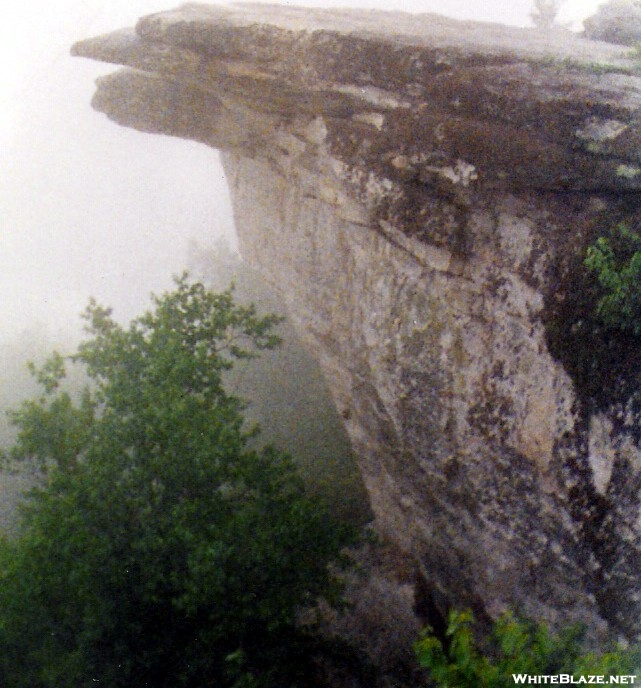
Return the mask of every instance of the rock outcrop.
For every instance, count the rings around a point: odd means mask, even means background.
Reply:
[[[93,106],[124,126],[196,140],[224,151],[242,253],[283,294],[298,329],[321,364],[356,451],[379,527],[416,562],[423,607],[435,615],[451,605],[470,605],[490,618],[508,607],[553,623],[581,619],[633,638],[641,612],[641,462],[638,415],[639,343],[589,325],[595,294],[582,266],[586,246],[620,219],[640,223],[638,196],[641,185],[641,79],[621,47],[492,25],[457,22],[435,15],[303,9],[252,5],[221,7],[187,5],[177,10],[145,17],[136,28],[77,43],[74,54],[127,66],[99,81]]]

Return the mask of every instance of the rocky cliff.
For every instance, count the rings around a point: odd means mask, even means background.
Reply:
[[[641,178],[641,80],[623,49],[562,34],[544,37],[532,31],[454,21],[438,16],[243,5],[222,7],[186,5],[180,9],[143,18],[136,27],[76,44],[74,54],[127,66],[99,82],[93,106],[124,126],[196,140],[224,151],[242,252],[285,296],[293,320],[323,368],[357,454],[379,527],[416,563],[422,606],[434,616],[452,604],[469,605],[491,618],[507,607],[554,622],[579,619],[635,637],[641,612],[641,455],[639,451],[639,342],[589,324],[595,296],[582,264],[586,246],[621,218],[638,225]]]

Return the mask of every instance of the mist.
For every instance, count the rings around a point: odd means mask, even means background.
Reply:
[[[4,8],[0,39],[0,317],[0,432],[7,434],[3,411],[34,392],[24,365],[27,359],[41,360],[53,347],[70,352],[81,335],[80,314],[91,296],[114,309],[115,318],[124,323],[148,307],[150,294],[171,287],[171,277],[188,266],[189,247],[198,244],[205,252],[222,241],[233,254],[237,246],[227,183],[217,152],[194,142],[144,134],[116,126],[90,107],[95,78],[116,68],[69,56],[70,45],[78,40],[135,24],[138,17],[180,5],[179,0],[57,0],[53,3],[40,0]],[[308,6],[345,6],[414,12],[436,12],[460,19],[494,21],[521,26],[530,26],[531,0],[473,2],[463,0],[305,0]],[[558,20],[580,30],[582,19],[594,12],[600,0],[566,0]],[[11,510],[21,481],[0,473],[1,510]],[[7,485],[14,496],[7,501]],[[292,5],[300,3],[281,0],[281,4]]]
[[[79,328],[77,316],[90,296],[115,307],[119,318],[128,319],[142,308],[150,293],[169,285],[172,272],[182,270],[188,237],[205,242],[211,236],[234,236],[225,179],[215,151],[166,137],[153,137],[117,127],[89,108],[96,76],[114,69],[69,57],[69,47],[74,40],[136,21],[117,15],[108,21],[104,5],[97,3],[92,15],[89,3],[76,3],[77,20],[74,24],[69,14],[50,11],[33,23],[16,25],[26,31],[21,42],[13,38],[15,54],[2,60],[14,68],[4,80],[2,131],[0,214],[3,250],[0,255],[0,341],[37,323],[54,333],[60,329]],[[33,51],[25,51],[25,43],[33,45]]]
[[[234,230],[225,176],[217,152],[195,143],[139,133],[118,127],[90,108],[94,78],[115,68],[68,56],[73,41],[134,24],[139,16],[179,5],[175,0],[98,1],[60,0],[52,4],[41,0],[4,10],[0,80],[0,179],[0,224],[3,248],[0,254],[0,342],[36,324],[53,333],[79,328],[77,316],[90,295],[114,307],[118,318],[129,319],[145,305],[149,293],[169,286],[171,274],[183,269],[188,242],[193,239],[206,246],[223,238],[235,248]],[[531,0],[469,2],[464,0],[307,0],[306,5],[370,7],[414,12],[435,11],[455,17],[524,25],[530,24]],[[559,20],[576,24],[596,8],[598,0],[566,0]]]

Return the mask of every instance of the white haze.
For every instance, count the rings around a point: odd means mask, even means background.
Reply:
[[[69,46],[76,40],[134,24],[139,16],[180,4],[165,0],[38,0],[2,7],[0,30],[0,342],[11,340],[35,323],[51,333],[79,331],[78,315],[91,294],[103,303],[113,305],[124,320],[147,305],[149,291],[160,291],[170,284],[170,275],[183,269],[189,240],[211,245],[220,235],[234,243],[234,232],[225,178],[216,152],[195,143],[142,134],[116,126],[90,108],[94,78],[115,68],[69,56]],[[300,4],[438,12],[458,17],[528,26],[532,0],[346,0],[334,2],[308,0]],[[560,19],[579,26],[581,19],[593,13],[599,0],[566,0]]]

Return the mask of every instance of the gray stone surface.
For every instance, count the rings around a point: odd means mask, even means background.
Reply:
[[[437,16],[253,6],[213,7],[191,5],[140,20],[137,29],[77,43],[73,53],[128,67],[100,80],[93,105],[123,126],[193,139],[223,150],[243,256],[283,293],[295,324],[321,364],[356,451],[379,526],[414,561],[423,592],[442,613],[451,604],[470,605],[490,618],[508,607],[553,622],[588,621],[596,634],[607,626],[629,637],[636,636],[641,608],[641,457],[638,446],[639,345],[601,332],[585,331],[587,285],[582,263],[585,247],[617,219],[640,223],[637,197],[641,182],[641,80],[623,49],[568,36],[454,21]]]

